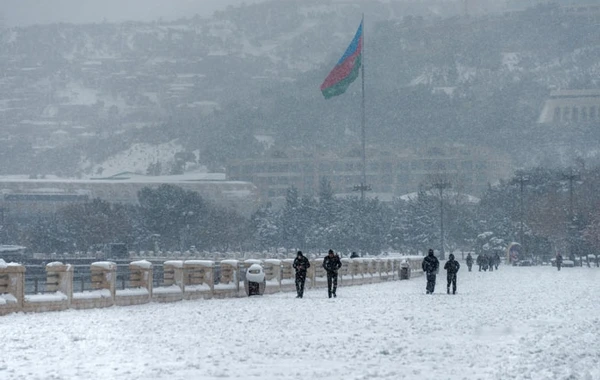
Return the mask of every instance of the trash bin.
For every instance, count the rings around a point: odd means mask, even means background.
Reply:
[[[400,264],[400,271],[399,276],[400,280],[409,280],[410,278],[410,274],[411,270],[410,265],[408,262],[404,261]]]
[[[265,290],[266,284],[265,276],[264,271],[261,265],[257,264],[253,264],[247,269],[244,283],[245,289],[247,296],[259,295],[263,295]]]

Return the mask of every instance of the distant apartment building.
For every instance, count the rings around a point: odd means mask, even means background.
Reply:
[[[420,186],[426,186],[440,176],[448,179],[463,191],[473,194],[480,194],[489,184],[510,175],[510,164],[509,160],[487,150],[462,147],[445,148],[433,147],[416,151],[373,156],[367,158],[366,172],[367,184],[371,186],[368,196],[376,196],[383,200],[388,200],[418,190]],[[352,193],[354,188],[362,182],[362,160],[358,157],[304,157],[300,158],[282,158],[243,160],[229,163],[227,169],[227,180],[248,181],[256,185],[262,199],[272,200],[285,196],[288,188],[292,186],[296,187],[301,194],[317,195],[321,178],[325,178],[330,181],[333,189],[338,194]]]
[[[578,124],[593,123],[600,124],[600,90],[556,90],[551,92],[543,107],[538,122],[542,124]]]

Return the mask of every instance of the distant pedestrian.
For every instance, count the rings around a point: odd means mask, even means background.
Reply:
[[[422,268],[423,272],[425,272],[427,280],[426,294],[433,294],[435,288],[436,278],[437,273],[439,269],[439,260],[434,255],[433,249],[429,249],[428,254],[424,259],[422,263]]]
[[[498,271],[498,267],[501,261],[501,260],[500,256],[498,252],[496,252],[493,257],[493,260],[496,271],[497,269]]]
[[[329,298],[336,297],[337,281],[338,271],[342,265],[340,258],[334,251],[330,249],[327,256],[325,257],[323,262],[323,266],[326,271],[327,275],[328,293]]]
[[[303,295],[307,271],[310,266],[310,261],[303,255],[302,251],[298,251],[297,256],[293,263],[293,267],[296,271],[295,282],[297,293],[297,298],[303,298]]]
[[[559,253],[557,253],[555,261],[556,263],[557,270],[560,271],[562,266],[563,258],[561,254]]]
[[[460,265],[458,261],[456,261],[454,255],[450,253],[449,259],[445,264],[444,268],[447,272],[447,294],[450,294],[450,286],[452,285],[453,289],[452,290],[453,294],[456,294],[457,284],[457,273],[460,269]]]
[[[467,268],[468,266],[468,271],[471,272],[473,263],[473,258],[469,252],[466,259]]]
[[[494,269],[494,262],[493,255],[490,253],[486,255],[487,259],[488,267],[490,272],[492,272]]]
[[[352,252],[350,258],[358,258],[360,257],[356,252]]]

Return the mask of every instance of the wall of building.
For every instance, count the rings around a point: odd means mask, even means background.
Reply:
[[[260,206],[260,200],[258,190],[252,183],[240,181],[212,180],[205,180],[190,178],[186,179],[173,176],[152,177],[140,176],[130,176],[113,179],[83,180],[51,179],[20,179],[0,178],[0,210],[3,210],[4,217],[12,217],[25,218],[38,214],[45,214],[54,212],[59,208],[70,203],[81,203],[97,198],[110,202],[126,203],[133,204],[137,203],[137,195],[140,190],[146,187],[155,188],[165,184],[177,186],[186,190],[198,192],[203,198],[218,205],[236,210],[245,215],[249,215]]]
[[[373,194],[378,196],[382,199],[395,197],[418,190],[420,186],[431,180],[435,176],[443,175],[457,182],[454,186],[460,186],[465,192],[479,194],[487,188],[488,184],[509,175],[511,170],[509,160],[488,151],[463,148],[432,148],[408,153],[385,156],[368,156],[366,168],[367,184],[371,186]],[[362,182],[362,158],[345,158],[313,157],[311,158],[291,158],[233,161],[227,167],[227,179],[253,182],[258,188],[262,198],[269,199],[284,197],[288,188],[293,185],[303,194],[317,194],[321,177],[326,177],[331,183],[335,193],[352,193],[354,187]]]

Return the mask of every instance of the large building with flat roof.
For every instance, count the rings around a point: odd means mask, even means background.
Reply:
[[[134,204],[138,202],[137,195],[140,190],[145,187],[156,188],[164,184],[174,185],[184,189],[197,192],[205,199],[217,205],[236,210],[244,215],[249,215],[260,206],[259,192],[254,184],[244,181],[234,181],[226,180],[224,174],[214,173],[208,173],[165,176],[148,176],[132,173],[121,173],[110,177],[86,179],[31,179],[15,177],[0,177],[0,209],[4,217],[26,218],[34,215],[53,213],[66,204],[86,202],[96,198],[111,202]]]
[[[591,123],[600,124],[600,90],[594,89],[587,89],[583,90],[557,90],[551,91],[545,102],[537,123],[544,124],[580,124]]]
[[[435,176],[444,175],[466,192],[480,194],[491,183],[510,175],[511,171],[510,160],[486,149],[460,146],[462,147],[431,147],[409,151],[372,154],[367,158],[366,172],[367,183],[372,189],[366,194],[371,197],[377,196],[382,200],[390,200],[401,195],[415,191],[433,180]],[[329,180],[335,193],[340,194],[352,193],[355,186],[360,185],[362,181],[362,159],[358,157],[315,156],[311,157],[258,159],[234,161],[227,165],[227,179],[252,182],[256,185],[263,199],[274,200],[285,196],[288,188],[293,185],[303,194],[314,195],[318,193],[321,177]]]

